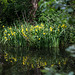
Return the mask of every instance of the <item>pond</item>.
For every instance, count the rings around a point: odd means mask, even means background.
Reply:
[[[14,47],[7,47],[7,46],[5,47],[1,46],[0,49],[0,75],[45,75],[43,74],[48,75],[74,75],[75,69],[75,58],[71,56],[70,55],[69,53],[65,51],[65,49],[54,48],[46,49],[39,49],[41,50],[35,49],[31,49],[31,50],[24,47],[16,47],[18,48]],[[50,69],[50,71],[47,71],[48,70]],[[46,69],[46,72],[45,70]],[[64,74],[61,74],[62,73]]]

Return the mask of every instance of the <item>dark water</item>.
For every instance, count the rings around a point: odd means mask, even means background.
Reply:
[[[57,71],[56,72],[60,73],[65,72],[63,73],[68,73],[72,71],[75,72],[75,58],[70,56],[69,53],[66,52],[65,49],[54,48],[46,49],[40,49],[42,50],[37,49],[33,49],[29,50],[31,49],[26,49],[25,47],[21,48],[22,47],[15,48],[17,47],[2,47],[1,45],[0,52],[0,75],[45,75],[39,70],[43,70],[45,67],[49,68],[53,68]],[[51,75],[53,75],[52,73]]]

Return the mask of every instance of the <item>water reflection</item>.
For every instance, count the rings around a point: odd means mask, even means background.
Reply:
[[[24,48],[26,47],[20,48],[20,47],[18,48],[14,47],[16,48],[12,47],[8,47],[4,48],[1,48],[1,52],[0,61],[1,59],[0,65],[1,69],[0,67],[0,75],[26,75],[24,74],[29,75],[43,75],[40,71],[40,69],[44,69],[45,67],[49,67],[49,68],[51,67],[56,68],[58,72],[62,72],[63,71],[68,72],[74,69],[74,60],[72,60],[72,58],[66,53],[64,49],[61,51],[60,52],[59,48],[50,48],[49,50],[45,49],[47,50],[43,49],[44,50],[31,49],[31,50]]]

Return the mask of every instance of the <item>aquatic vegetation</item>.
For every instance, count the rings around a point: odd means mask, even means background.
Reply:
[[[18,26],[20,27],[14,26],[16,27],[10,27],[4,28],[4,30],[2,40],[3,42],[9,44],[9,45],[22,46],[27,46],[27,42],[29,47],[34,47],[34,46],[38,48],[39,47],[43,47],[41,46],[48,47],[48,44],[49,45],[49,47],[58,47],[59,45],[59,41],[60,37],[62,34],[63,33],[67,34],[65,32],[68,27],[69,26],[64,24],[60,25],[53,26],[51,25],[44,25],[42,22],[41,24],[33,26],[34,25],[27,25],[29,26],[24,25]],[[49,41],[50,43],[49,44],[48,43]],[[44,44],[42,43],[45,42]]]
[[[17,58],[15,57],[9,56],[9,54],[5,52],[4,57],[5,60],[11,62],[12,63],[17,62]]]

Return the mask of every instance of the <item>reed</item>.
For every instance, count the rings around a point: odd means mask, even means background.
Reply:
[[[1,41],[5,44],[12,46],[14,45],[15,46],[22,46],[31,47],[40,48],[44,47],[42,48],[47,47],[45,48],[50,47],[59,47],[59,41],[60,37],[62,34],[63,33],[67,34],[65,32],[68,27],[69,26],[64,24],[60,25],[55,25],[57,26],[50,25],[46,24],[48,25],[43,24],[43,23],[35,25],[36,26],[32,25],[26,23],[21,25],[16,25],[12,27],[6,27],[2,26],[4,27],[2,39]]]

